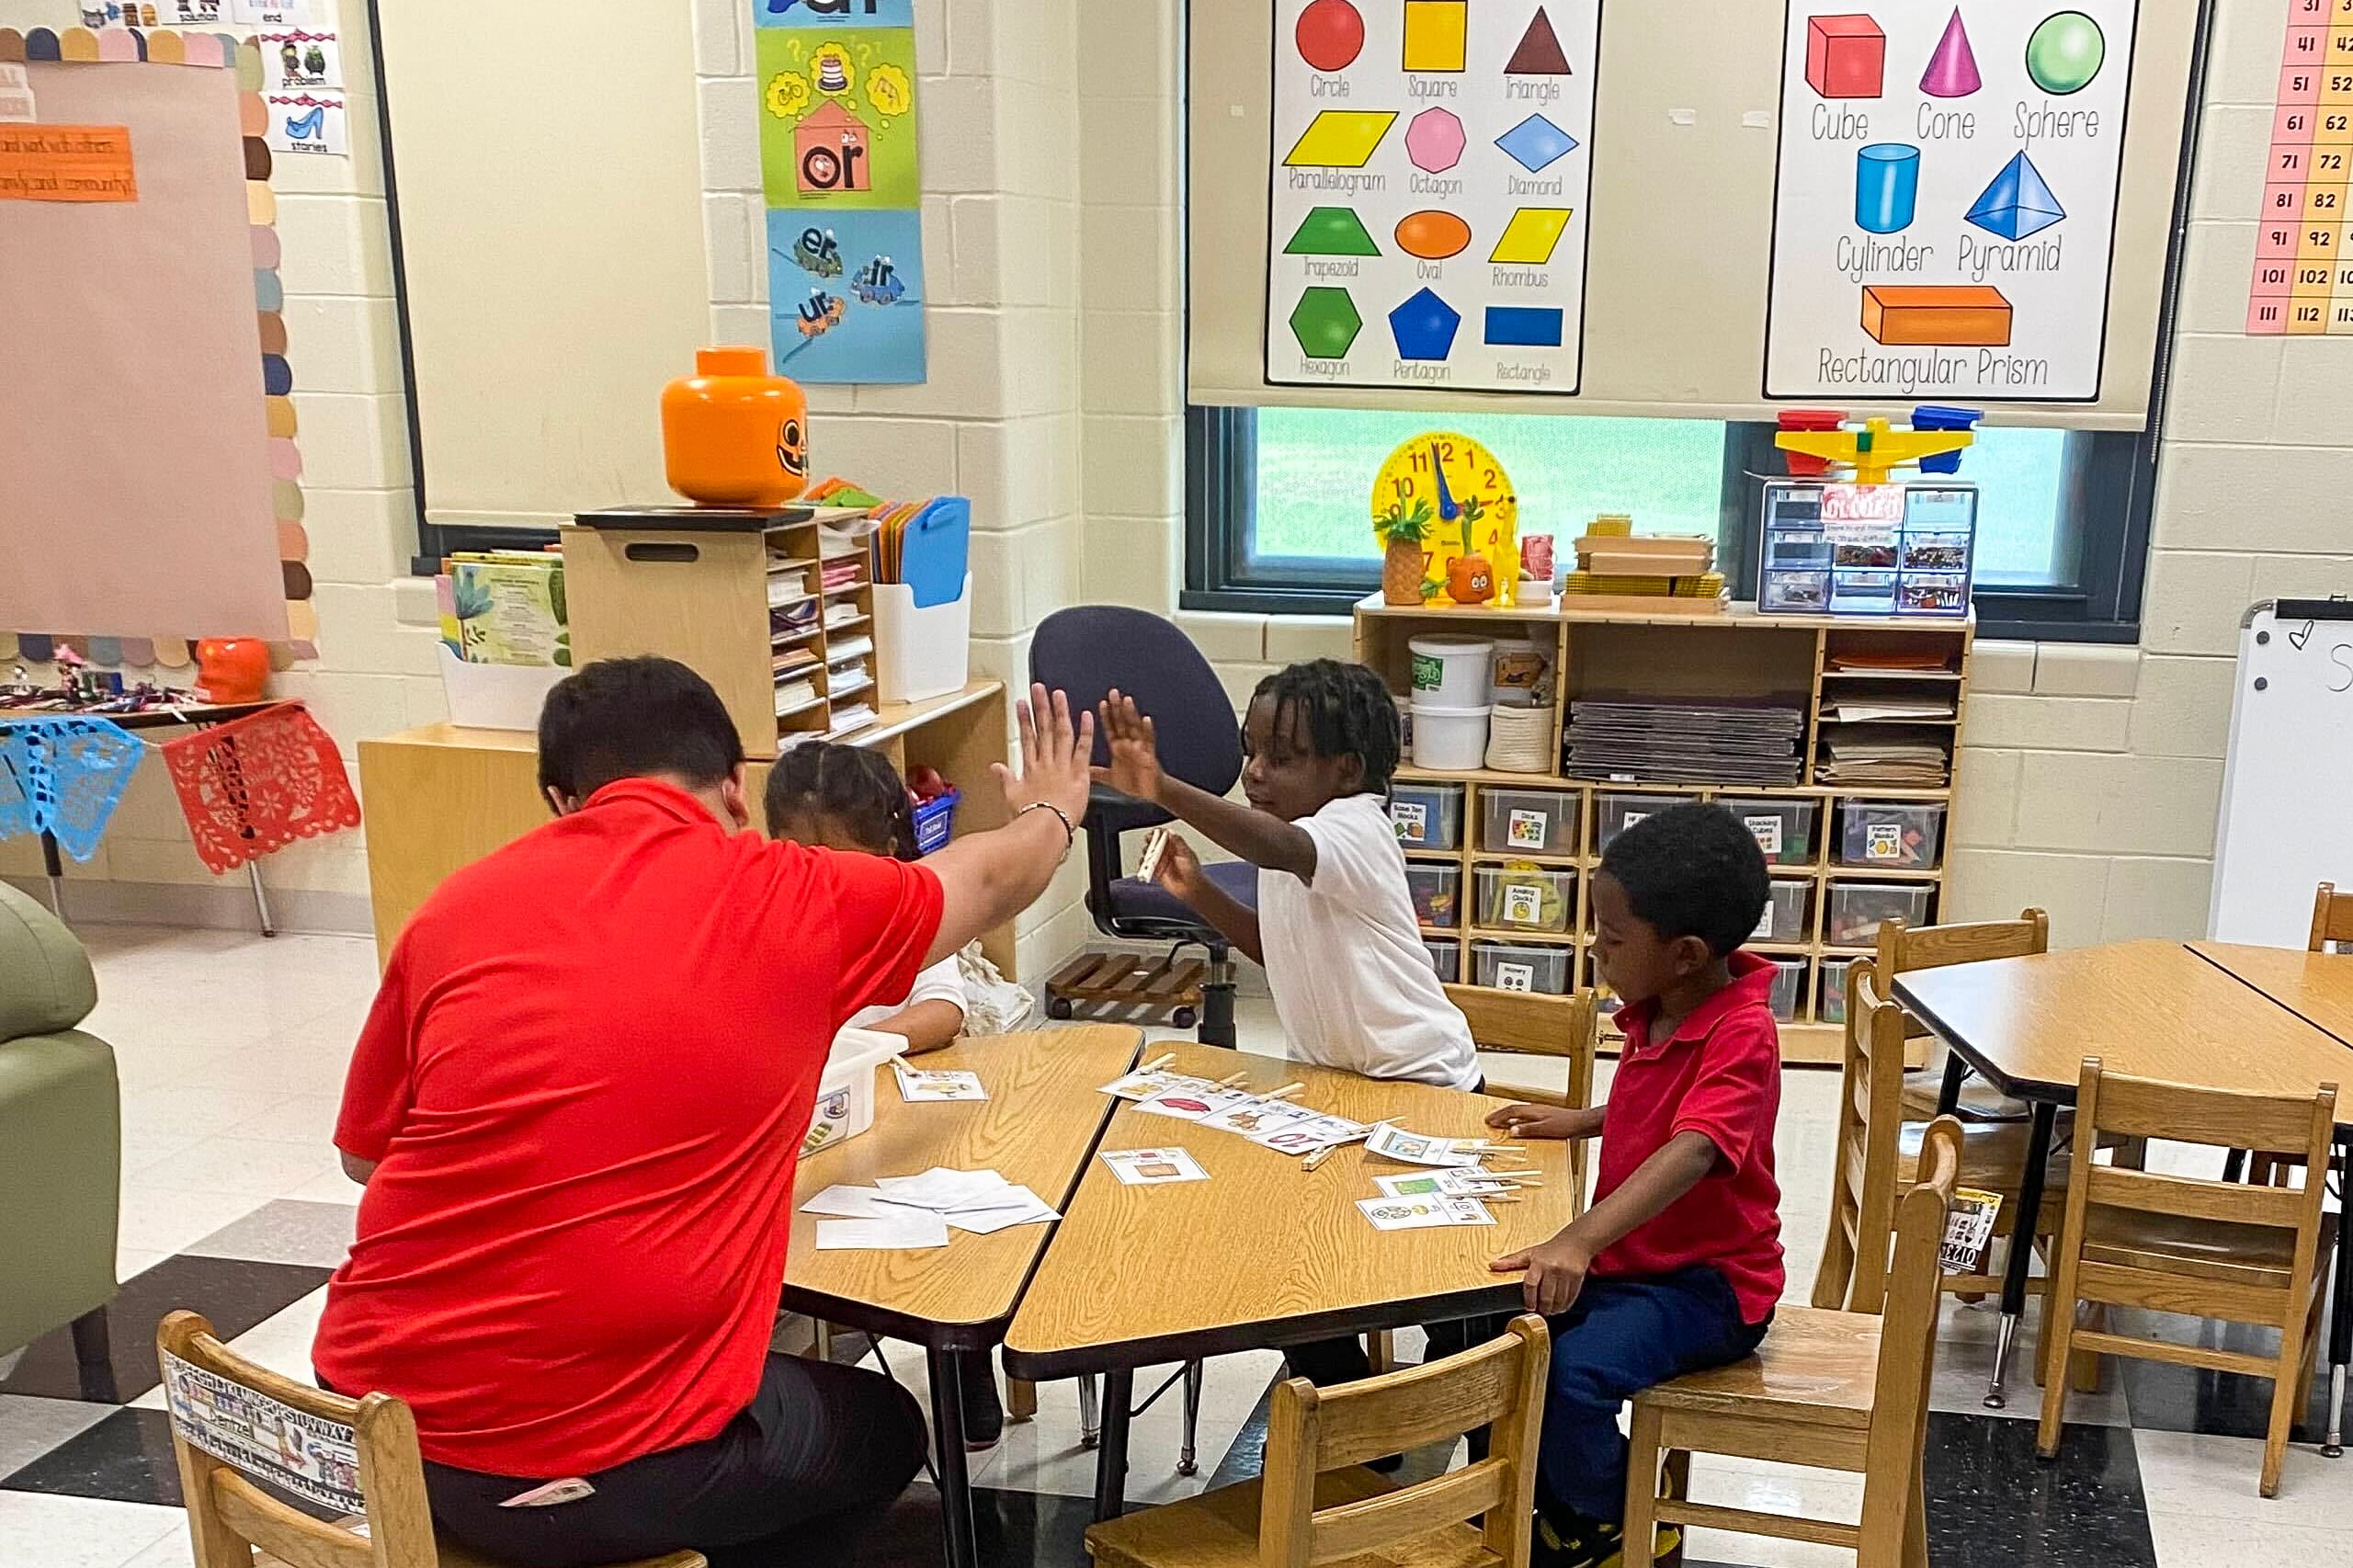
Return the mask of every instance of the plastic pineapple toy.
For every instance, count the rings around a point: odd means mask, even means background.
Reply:
[[[1393,500],[1376,522],[1376,529],[1384,543],[1382,583],[1384,603],[1393,606],[1421,606],[1438,585],[1426,576],[1431,557],[1427,543],[1437,516],[1430,500],[1418,497],[1410,502]]]

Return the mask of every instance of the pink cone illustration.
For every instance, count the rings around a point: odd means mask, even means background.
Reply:
[[[1960,10],[1956,7],[1921,80],[1921,90],[1929,96],[1941,98],[1959,98],[1973,95],[1982,88],[1982,79]]]

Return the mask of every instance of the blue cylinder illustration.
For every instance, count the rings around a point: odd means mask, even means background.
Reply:
[[[1921,151],[1909,144],[1880,143],[1863,146],[1858,153],[1856,185],[1856,222],[1863,230],[1874,233],[1893,233],[1908,228],[1915,220]]]

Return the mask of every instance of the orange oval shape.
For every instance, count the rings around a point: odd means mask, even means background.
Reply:
[[[1452,213],[1435,210],[1426,210],[1409,213],[1397,223],[1393,235],[1400,248],[1419,259],[1442,260],[1459,254],[1468,246],[1472,233],[1468,223]]]

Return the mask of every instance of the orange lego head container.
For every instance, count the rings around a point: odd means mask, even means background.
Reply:
[[[766,353],[755,346],[716,346],[697,351],[697,374],[671,381],[661,394],[666,482],[682,496],[699,505],[756,507],[781,506],[801,494],[809,473],[806,397],[791,380],[768,373]]]

